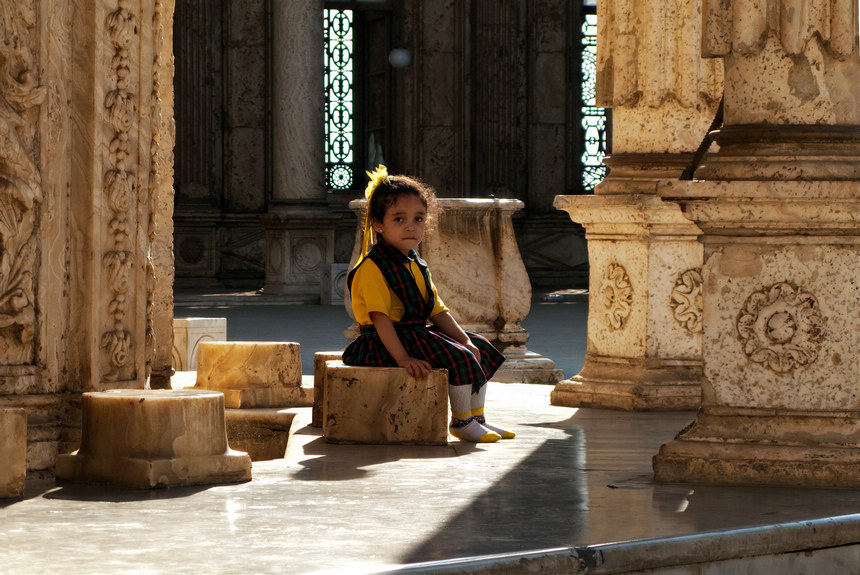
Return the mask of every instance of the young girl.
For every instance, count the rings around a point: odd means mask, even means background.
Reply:
[[[423,238],[435,196],[433,189],[417,180],[403,176],[389,176],[385,167],[381,165],[372,173],[365,193],[368,203],[362,251],[347,280],[354,316],[360,327],[360,335],[348,345],[342,357],[346,365],[402,367],[413,377],[424,378],[435,368],[448,369],[450,402],[452,415],[449,432],[459,439],[472,442],[493,442],[514,437],[515,433],[487,424],[484,415],[484,405],[488,380],[506,359],[482,336],[464,331],[451,315],[437,294],[425,262],[417,256],[415,250]],[[376,234],[377,243],[370,248],[372,232]]]

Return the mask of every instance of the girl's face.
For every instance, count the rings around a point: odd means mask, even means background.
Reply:
[[[385,211],[382,221],[372,219],[372,226],[375,232],[382,235],[387,243],[401,251],[404,255],[408,255],[409,251],[416,248],[423,239],[427,216],[427,209],[420,197],[414,194],[403,194]]]

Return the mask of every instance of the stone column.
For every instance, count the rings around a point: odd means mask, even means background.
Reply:
[[[714,135],[720,150],[709,157],[698,174],[702,181],[665,183],[659,195],[681,202],[686,214],[702,228],[705,256],[703,271],[704,324],[703,345],[704,374],[702,407],[693,423],[654,457],[655,479],[669,481],[856,487],[860,482],[857,460],[860,447],[860,389],[856,380],[860,356],[860,318],[855,307],[860,295],[856,272],[860,235],[860,101],[856,96],[856,79],[860,73],[858,49],[858,5],[856,0],[828,0],[812,3],[801,0],[709,1],[705,2],[705,53],[725,58],[725,125]]]
[[[421,257],[427,261],[440,296],[462,328],[486,336],[507,358],[492,381],[554,384],[563,376],[553,361],[527,349],[528,333],[521,325],[531,307],[531,286],[514,234],[511,214],[523,208],[523,201],[508,199],[480,199],[440,198],[437,228],[428,232],[419,249]],[[350,270],[357,260],[363,239],[366,200],[353,200],[350,205],[358,215],[356,239]],[[357,336],[357,326],[353,325],[345,334],[349,338]],[[348,297],[345,303],[348,313],[352,315]]]
[[[273,189],[268,214],[261,219],[266,231],[266,270],[265,293],[286,296],[298,302],[319,302],[322,269],[333,261],[334,227],[338,219],[329,215],[324,182],[324,65],[323,0],[274,0],[272,5],[273,29],[272,75],[273,79]]]
[[[697,241],[700,230],[683,216],[678,205],[656,198],[656,182],[679,177],[708,130],[720,100],[722,74],[715,62],[702,59],[699,40],[701,0],[614,0],[598,3],[597,104],[612,108],[613,133],[612,154],[604,160],[610,172],[592,196],[556,196],[555,206],[586,227],[590,264],[588,342],[585,364],[580,374],[555,386],[551,403],[568,406],[594,406],[624,409],[688,409],[697,407],[700,401],[701,359],[701,281],[702,247]],[[689,30],[689,36],[675,38],[674,30]]]

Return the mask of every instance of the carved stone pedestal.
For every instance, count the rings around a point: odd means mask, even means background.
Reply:
[[[757,181],[666,183],[660,193],[683,203],[686,213],[703,227],[706,259],[704,264],[703,405],[694,423],[661,449],[653,461],[657,481],[676,481],[795,485],[826,487],[860,485],[860,387],[857,383],[860,343],[860,318],[857,311],[860,289],[856,271],[860,242],[860,183],[851,181]]]
[[[247,453],[230,450],[227,441],[223,395],[217,392],[198,390],[112,390],[103,392],[84,393],[83,398],[83,432],[81,449],[74,454],[58,456],[56,467],[56,478],[63,480],[124,485],[137,488],[147,488],[247,481],[251,479],[251,460]]]
[[[662,201],[653,195],[621,194],[592,196],[557,196],[555,205],[585,226],[591,266],[588,325],[588,345],[584,368],[575,377],[557,384],[551,395],[552,404],[575,407],[592,406],[630,410],[695,409],[700,403],[702,310],[701,305],[701,276],[702,246],[697,240],[701,230],[682,215],[677,204]]]

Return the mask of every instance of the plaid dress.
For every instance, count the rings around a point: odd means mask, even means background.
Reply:
[[[433,292],[426,264],[412,249],[407,257],[381,239],[368,253],[365,259],[371,259],[380,269],[390,288],[404,305],[404,316],[394,326],[401,342],[409,355],[427,361],[434,368],[443,368],[448,370],[449,385],[471,385],[473,393],[477,392],[497,370],[506,359],[485,337],[469,332],[465,332],[481,353],[478,359],[470,351],[435,327],[427,327],[428,317],[434,306]],[[366,366],[397,367],[396,363],[378,336],[374,325],[360,327],[360,335],[349,344],[342,355],[343,362],[348,365]],[[421,271],[429,300],[423,298],[414,278],[405,264],[414,259]],[[352,279],[362,260],[350,273],[346,284],[352,289]]]

